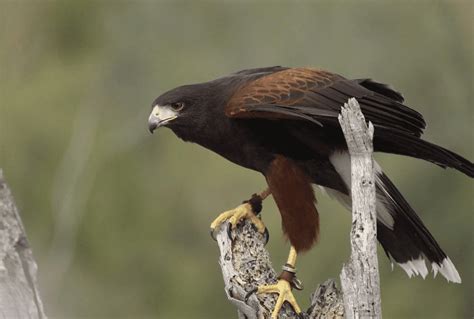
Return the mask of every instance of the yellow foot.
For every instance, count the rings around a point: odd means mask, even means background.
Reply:
[[[249,203],[245,203],[240,205],[234,209],[222,213],[210,224],[211,232],[212,237],[215,229],[223,223],[228,220],[231,225],[232,229],[235,229],[237,225],[240,221],[244,219],[249,219],[253,225],[254,224],[259,233],[265,234],[266,230],[265,226],[261,219],[256,216],[252,209],[252,207]]]
[[[276,302],[275,307],[270,318],[274,319],[278,318],[278,315],[282,307],[284,302],[287,301],[293,308],[296,313],[299,314],[302,312],[292,292],[292,288],[290,282],[283,279],[279,279],[277,284],[273,285],[260,286],[257,290],[257,294],[271,293],[275,293],[280,294]]]

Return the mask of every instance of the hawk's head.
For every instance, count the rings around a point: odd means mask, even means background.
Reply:
[[[152,111],[148,119],[148,126],[151,133],[156,129],[162,126],[166,126],[171,125],[172,122],[184,122],[191,119],[196,114],[202,99],[202,94],[198,85],[186,85],[178,87],[167,92],[158,97],[152,104]]]

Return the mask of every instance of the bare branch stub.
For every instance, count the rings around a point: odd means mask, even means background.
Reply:
[[[351,182],[352,204],[352,224],[350,240],[351,244],[351,254],[349,262],[344,265],[340,276],[343,293],[345,312],[347,318],[381,318],[380,282],[378,269],[377,248],[377,242],[375,188],[372,153],[374,148],[372,142],[374,131],[373,124],[367,125],[357,100],[352,98],[342,107],[339,121],[345,137],[351,158]]]

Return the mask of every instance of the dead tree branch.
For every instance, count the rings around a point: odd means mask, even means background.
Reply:
[[[277,275],[271,264],[269,253],[265,248],[265,239],[248,221],[244,221],[234,230],[228,232],[229,222],[224,223],[216,232],[216,237],[220,252],[220,264],[225,284],[225,291],[229,300],[237,307],[239,318],[255,319],[260,318],[270,318],[277,296],[268,294],[261,295],[251,294],[246,301],[245,295],[257,286],[268,284],[275,284],[277,280]],[[311,298],[311,306],[305,313],[305,318],[311,319],[328,318],[343,318],[343,307],[342,298],[333,280],[329,280],[320,285]],[[280,318],[297,318],[291,307],[285,304],[280,313]]]
[[[347,318],[381,318],[380,282],[379,278],[377,252],[377,241],[375,193],[375,187],[372,156],[373,150],[372,142],[374,130],[372,123],[367,126],[359,105],[355,98],[351,98],[344,106],[339,117],[339,121],[345,136],[351,159],[351,182],[352,204],[351,253],[349,263],[344,265],[340,276],[343,293],[345,313]]]
[[[37,266],[34,260],[32,252],[27,239],[25,231],[11,193],[4,179],[2,170],[0,168],[0,318],[13,318],[46,319],[38,289],[36,276]]]

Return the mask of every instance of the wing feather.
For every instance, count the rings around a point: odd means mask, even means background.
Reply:
[[[403,96],[388,86],[368,79],[349,80],[339,75],[322,70],[307,68],[276,68],[273,72],[246,83],[238,89],[229,101],[226,107],[226,115],[235,118],[258,118],[308,120],[319,125],[336,122],[341,106],[351,97],[357,98],[367,119],[377,126],[404,132],[417,137],[421,136],[426,124],[421,114],[402,104]]]

